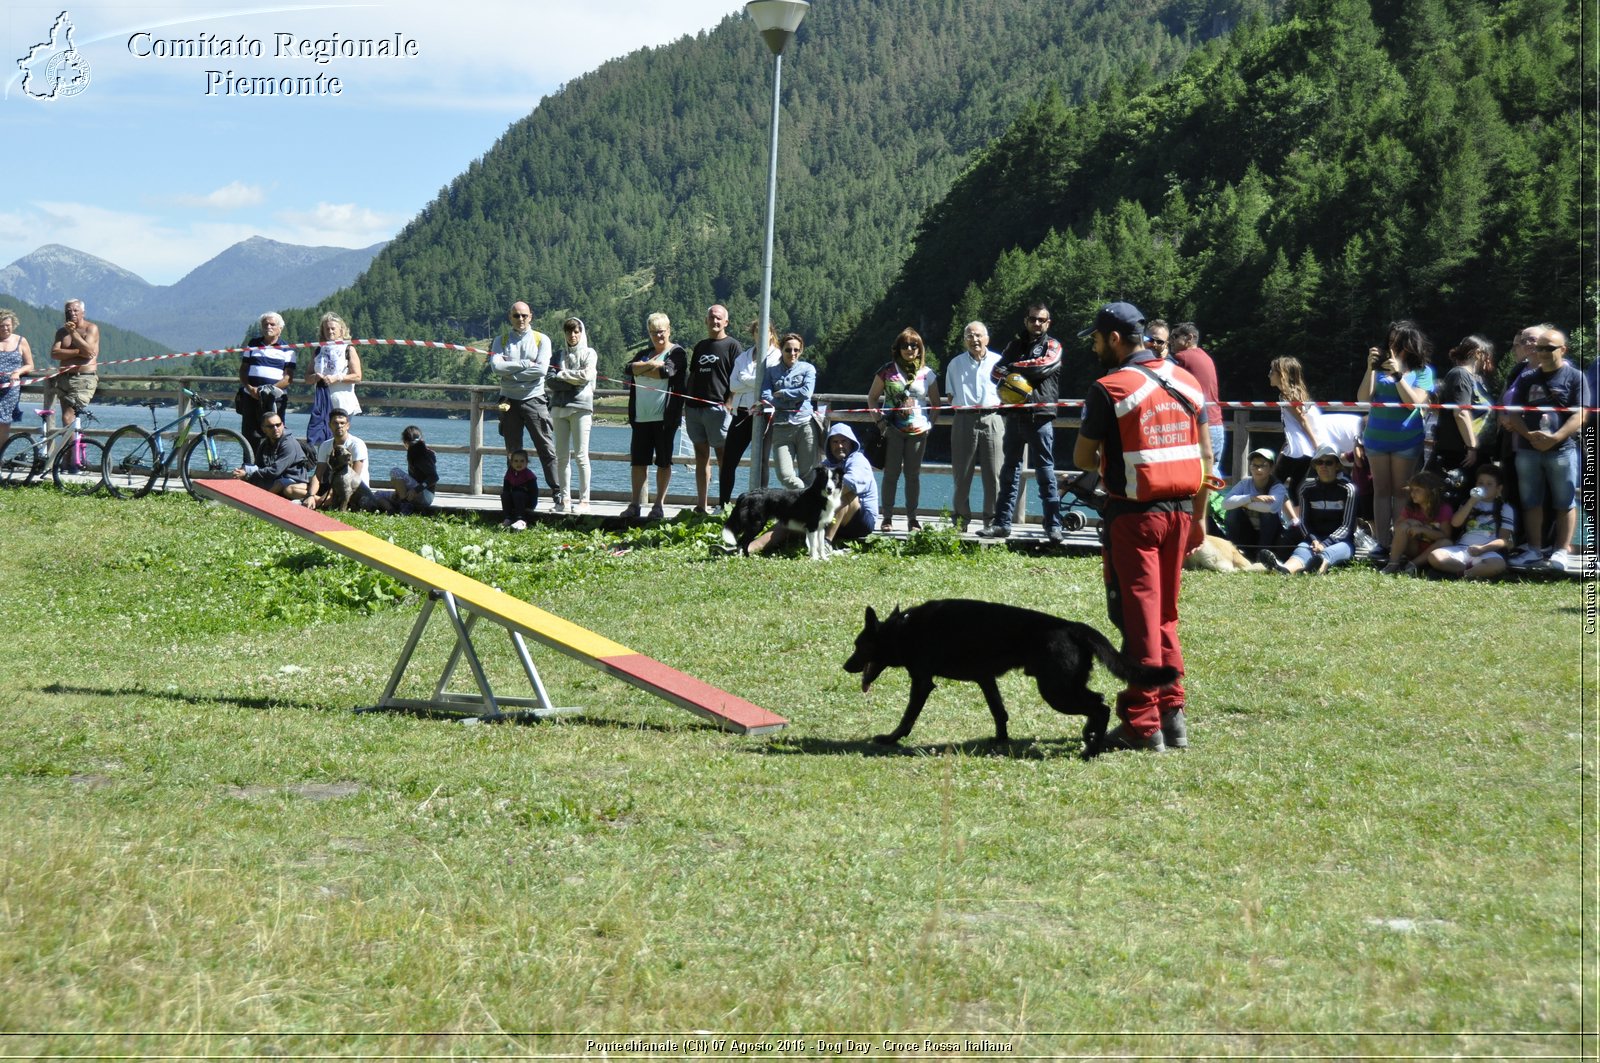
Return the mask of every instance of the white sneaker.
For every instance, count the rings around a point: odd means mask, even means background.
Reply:
[[[1531,545],[1525,545],[1509,558],[1508,564],[1513,567],[1525,567],[1543,560],[1543,554],[1541,550]]]
[[[1550,555],[1546,561],[1546,566],[1551,569],[1565,571],[1568,567],[1568,563],[1570,559],[1570,555],[1568,551],[1561,549],[1556,549]]]
[[[527,530],[527,523],[523,520],[520,519],[510,523],[509,530],[516,532]]]

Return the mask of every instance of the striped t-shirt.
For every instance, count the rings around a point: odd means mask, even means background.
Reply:
[[[1369,411],[1363,442],[1368,450],[1383,453],[1394,453],[1422,447],[1425,439],[1424,409],[1375,408]],[[1396,378],[1389,373],[1379,373],[1375,375],[1371,399],[1375,403],[1396,403],[1402,401]],[[1425,365],[1421,369],[1406,372],[1401,379],[1409,386],[1431,394],[1436,386],[1433,368]]]
[[[249,347],[241,360],[247,374],[247,381],[252,386],[277,385],[282,382],[287,372],[292,372],[297,358],[294,349],[281,346]]]

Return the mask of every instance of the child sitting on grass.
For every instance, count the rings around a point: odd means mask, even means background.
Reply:
[[[1445,501],[1445,482],[1438,474],[1426,470],[1415,474],[1407,484],[1408,499],[1394,525],[1394,536],[1389,560],[1381,573],[1388,575],[1400,573],[1418,575],[1416,560],[1435,547],[1449,544],[1454,514],[1453,508]]]
[[[1226,512],[1225,535],[1248,557],[1257,558],[1261,551],[1277,547],[1283,534],[1282,510],[1287,498],[1287,489],[1273,474],[1275,456],[1269,448],[1258,448],[1249,455],[1249,477],[1239,481],[1226,495],[1222,504]]]
[[[427,446],[420,428],[413,425],[402,430],[401,441],[406,447],[406,466],[391,466],[391,483],[394,489],[393,507],[402,514],[428,510],[432,507],[439,478],[436,453]]]
[[[1290,518],[1290,533],[1298,532],[1304,537],[1287,562],[1280,562],[1271,551],[1263,551],[1258,559],[1273,571],[1286,575],[1303,571],[1317,576],[1350,559],[1354,551],[1353,539],[1356,519],[1356,492],[1352,483],[1343,474],[1342,460],[1333,447],[1325,444],[1317,448],[1312,458],[1313,478],[1302,481],[1295,500],[1284,505],[1285,514]]]
[[[515,531],[524,530],[538,503],[539,491],[537,476],[529,466],[529,456],[527,450],[519,449],[510,454],[500,496],[503,518],[500,526]]]
[[[1515,532],[1515,510],[1502,498],[1503,474],[1497,465],[1483,465],[1477,472],[1476,485],[1470,493],[1468,501],[1451,519],[1452,541],[1437,545],[1419,559],[1418,564],[1473,580],[1491,579],[1505,572]]]

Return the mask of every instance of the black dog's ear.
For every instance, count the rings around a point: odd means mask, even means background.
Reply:
[[[865,627],[869,630],[876,628],[878,625],[878,619],[874,609],[870,605],[865,608]]]
[[[904,615],[903,611],[897,603],[889,618],[890,621],[894,621]]]

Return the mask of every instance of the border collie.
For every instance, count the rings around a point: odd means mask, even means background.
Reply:
[[[803,489],[758,489],[742,495],[735,501],[725,523],[723,538],[728,545],[748,555],[749,546],[768,526],[777,523],[791,531],[804,533],[810,558],[818,560],[826,559],[831,552],[826,533],[841,505],[843,490],[842,470],[819,467],[810,485]]]

